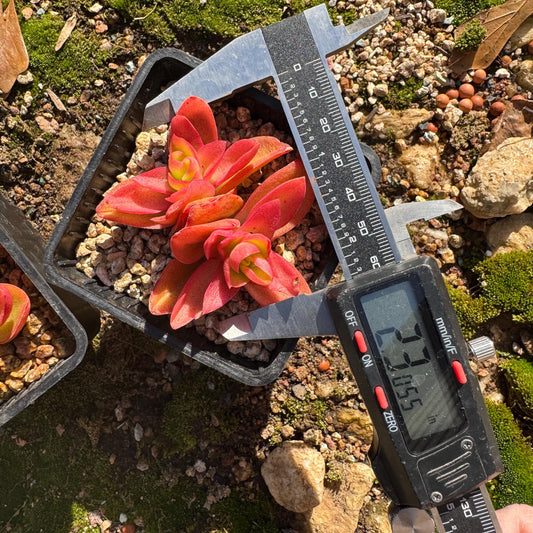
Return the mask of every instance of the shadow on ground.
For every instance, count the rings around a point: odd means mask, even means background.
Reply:
[[[175,532],[278,532],[273,516],[278,511],[260,482],[259,467],[255,459],[261,440],[260,434],[269,412],[269,388],[247,387],[180,356],[163,360],[165,347],[120,322],[108,319],[81,365],[37,401],[0,430],[0,532],[42,533],[99,532],[99,528],[88,527],[87,511],[99,510],[112,521],[118,521],[121,512],[141,526],[138,530],[148,533]]]

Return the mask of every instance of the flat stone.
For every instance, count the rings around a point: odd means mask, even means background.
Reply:
[[[307,512],[320,504],[324,490],[325,463],[321,454],[315,449],[300,441],[285,441],[271,452],[262,466],[261,473],[273,497],[278,504],[291,511],[299,513]]]

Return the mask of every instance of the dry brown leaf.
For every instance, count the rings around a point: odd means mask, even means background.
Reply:
[[[533,137],[533,100],[513,100],[505,102],[505,108],[503,112],[500,116],[492,132],[492,137],[490,143],[483,148],[482,153],[496,149],[502,142],[511,137]]]
[[[69,17],[65,23],[61,31],[57,41],[55,45],[55,52],[59,51],[66,41],[70,36],[75,26],[77,21],[77,16],[75,12],[74,14]]]
[[[14,0],[10,1],[4,13],[0,1],[0,92],[8,94],[16,80],[17,76],[28,68],[29,63],[29,59],[21,32],[14,4]]]
[[[455,74],[460,74],[470,69],[485,69],[494,61],[509,39],[518,28],[533,12],[533,0],[509,0],[504,3],[481,13],[476,16],[487,31],[487,35],[477,50],[466,52],[454,49],[450,57],[449,67]],[[466,27],[467,22],[458,27],[455,34],[455,38],[459,37]]]

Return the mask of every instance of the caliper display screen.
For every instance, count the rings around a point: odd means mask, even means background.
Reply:
[[[458,385],[445,353],[429,308],[428,300],[416,276],[406,276],[359,296],[359,309],[366,324],[365,329],[373,347],[373,351],[389,394],[396,406],[396,415],[405,429],[404,436],[408,448],[414,451],[421,451],[431,446],[431,442],[445,434],[453,436],[465,421],[458,395]]]

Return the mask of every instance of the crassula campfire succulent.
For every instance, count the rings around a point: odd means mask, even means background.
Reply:
[[[0,283],[0,344],[6,344],[15,338],[20,332],[24,326],[30,310],[30,300],[26,293],[17,286],[7,283]]]
[[[163,271],[151,294],[149,305],[152,314],[169,314],[172,328],[178,328],[203,315],[220,308],[243,287],[261,305],[268,305],[297,295],[310,293],[309,286],[298,270],[280,255],[272,250],[272,239],[279,237],[297,225],[309,209],[314,197],[300,161],[295,161],[272,175],[257,188],[234,218],[222,219],[208,223],[184,227],[171,237],[171,248],[174,258]]]
[[[191,97],[184,102],[171,122],[167,144],[168,164],[123,181],[109,190],[97,208],[97,214],[108,221],[149,229],[171,228],[170,247],[173,258],[161,274],[150,296],[149,309],[155,315],[169,314],[172,328],[179,328],[199,317],[222,307],[241,289],[245,289],[260,305],[266,305],[310,291],[307,281],[295,267],[272,249],[272,241],[284,234],[300,222],[311,206],[314,195],[300,160],[294,161],[274,173],[256,187],[245,203],[236,189],[244,180],[274,159],[293,149],[270,135],[239,140],[230,145],[219,139],[214,116],[208,104],[199,98]]]
[[[184,102],[171,122],[168,140],[168,165],[159,167],[121,182],[108,191],[96,210],[99,216],[109,221],[142,228],[155,229],[170,227],[177,230],[187,225],[206,223],[235,215],[243,205],[243,200],[232,190],[252,174],[274,159],[291,150],[290,146],[271,136],[258,136],[251,139],[242,139],[228,146],[226,141],[219,140],[214,116],[208,104],[198,97],[190,97]]]

